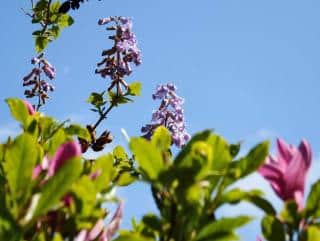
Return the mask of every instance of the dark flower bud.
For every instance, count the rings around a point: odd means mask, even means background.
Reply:
[[[61,5],[59,9],[59,13],[64,14],[65,14],[70,10],[71,6],[71,5],[70,1],[67,1],[65,2]]]

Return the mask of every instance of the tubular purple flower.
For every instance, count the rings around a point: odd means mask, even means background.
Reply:
[[[103,19],[98,20],[98,25],[102,25],[111,23],[115,24],[106,28],[109,30],[115,31],[114,35],[108,37],[114,41],[113,47],[110,49],[102,51],[103,60],[97,63],[98,69],[95,70],[95,73],[101,75],[101,77],[105,78],[108,76],[112,81],[108,90],[115,88],[117,89],[117,94],[122,94],[122,86],[126,89],[127,84],[121,84],[125,82],[123,77],[128,76],[132,73],[131,65],[129,64],[133,62],[136,66],[141,64],[141,52],[138,47],[136,37],[132,30],[132,22],[131,18],[123,17],[110,17]]]
[[[31,59],[31,63],[34,65],[37,65],[37,67],[34,67],[30,73],[24,77],[23,78],[23,86],[30,86],[31,89],[27,89],[24,93],[27,98],[38,97],[42,102],[42,104],[44,104],[46,99],[49,98],[48,92],[50,91],[54,91],[54,87],[41,77],[41,75],[42,71],[45,75],[47,77],[51,80],[55,78],[56,74],[55,69],[44,57],[44,53],[41,53],[40,55]],[[42,105],[40,104],[39,104],[37,108],[38,108]]]
[[[292,145],[287,144],[284,140],[277,139],[277,158],[270,156],[266,159],[266,163],[261,167],[260,166],[259,172],[265,179],[269,181],[273,189],[280,198],[285,201],[290,200],[294,200],[298,205],[300,209],[303,208],[304,191],[305,185],[306,176],[311,164],[312,158],[312,152],[310,144],[306,140],[302,140],[298,148]]]
[[[116,211],[114,215],[108,225],[106,229],[106,234],[105,232],[106,238],[105,240],[107,241],[111,240],[111,239],[116,233],[118,229],[119,229],[123,214],[123,202],[120,202]]]
[[[150,139],[154,131],[158,126],[162,125],[166,127],[170,131],[172,139],[172,144],[174,144],[178,147],[183,147],[190,138],[190,135],[186,132],[185,127],[184,115],[182,106],[185,100],[176,94],[176,86],[170,83],[165,85],[160,85],[156,88],[156,92],[152,96],[153,100],[160,99],[161,101],[160,107],[157,110],[153,112],[152,116],[151,123],[143,126],[141,130],[144,135],[145,139]]]

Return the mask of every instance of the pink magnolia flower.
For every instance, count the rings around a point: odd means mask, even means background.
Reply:
[[[29,115],[34,115],[36,112],[33,106],[27,101],[23,100],[24,105],[27,107]]]
[[[116,233],[119,228],[122,217],[123,209],[123,204],[121,201],[114,215],[108,225],[105,228],[103,219],[99,219],[92,229],[90,230],[81,230],[75,239],[75,241],[91,241],[95,240],[102,241],[111,241],[111,239]]]
[[[60,145],[60,146],[54,155],[50,160],[49,158],[45,157],[42,163],[36,166],[33,170],[32,179],[36,179],[42,171],[47,170],[47,178],[48,178],[55,175],[59,168],[63,166],[65,162],[75,157],[79,157],[82,153],[80,144],[78,142],[74,141],[70,141]]]
[[[266,162],[259,170],[259,172],[263,177],[269,181],[273,189],[280,198],[285,201],[292,199],[298,204],[299,208],[303,208],[304,189],[305,183],[306,175],[310,167],[312,158],[312,152],[310,144],[306,140],[302,140],[298,148],[292,145],[287,144],[286,142],[280,139],[277,139],[277,157],[275,158],[271,156],[267,157]]]

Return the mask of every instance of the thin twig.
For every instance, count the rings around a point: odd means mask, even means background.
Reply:
[[[103,113],[95,124],[93,128],[94,131],[102,121],[104,119],[105,119],[108,114],[114,106],[112,103],[107,110]]]

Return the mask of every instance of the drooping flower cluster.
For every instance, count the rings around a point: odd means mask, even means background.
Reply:
[[[26,89],[24,93],[27,98],[38,97],[40,101],[41,99],[42,104],[45,104],[46,99],[50,98],[48,94],[49,90],[51,92],[55,90],[54,86],[50,84],[45,80],[44,80],[41,75],[43,72],[45,76],[51,80],[55,78],[56,74],[55,69],[44,57],[44,53],[42,53],[37,57],[32,58],[31,63],[35,66],[28,75],[26,75],[23,79],[23,86],[27,86],[31,88],[32,89]]]
[[[144,134],[144,138],[150,139],[153,134],[154,130],[159,126],[165,126],[170,132],[172,137],[172,141],[177,147],[181,147],[185,145],[188,140],[190,139],[190,135],[187,133],[185,128],[184,113],[182,106],[185,100],[176,94],[177,87],[172,84],[166,84],[164,85],[159,85],[156,90],[152,97],[155,101],[157,99],[162,100],[158,110],[154,111],[152,115],[151,123],[143,126],[141,130]]]
[[[123,209],[123,204],[121,201],[114,215],[108,225],[105,227],[103,219],[100,219],[91,230],[83,230],[79,233],[75,239],[75,241],[92,241],[96,240],[103,241],[110,241],[111,239],[116,233],[119,228],[122,217]]]
[[[298,204],[299,208],[303,207],[304,190],[305,186],[306,175],[310,167],[312,159],[312,152],[310,144],[306,140],[302,140],[298,148],[292,145],[287,144],[284,140],[278,139],[277,142],[277,157],[268,156],[266,163],[259,170],[260,174],[269,181],[273,189],[280,198],[285,201],[290,200],[294,200]]]
[[[141,53],[137,45],[136,35],[132,31],[132,22],[131,18],[123,17],[107,17],[109,18],[100,19],[98,23],[100,25],[106,25],[104,24],[114,23],[113,25],[107,28],[107,30],[113,31],[113,29],[116,33],[108,38],[114,41],[114,46],[110,49],[102,51],[103,60],[96,65],[99,67],[95,72],[105,78],[108,76],[110,77],[112,81],[108,91],[116,87],[117,91],[117,95],[122,93],[122,88],[123,86],[126,90],[128,86],[123,78],[130,75],[132,71],[130,64],[132,62],[137,66],[141,64]]]

